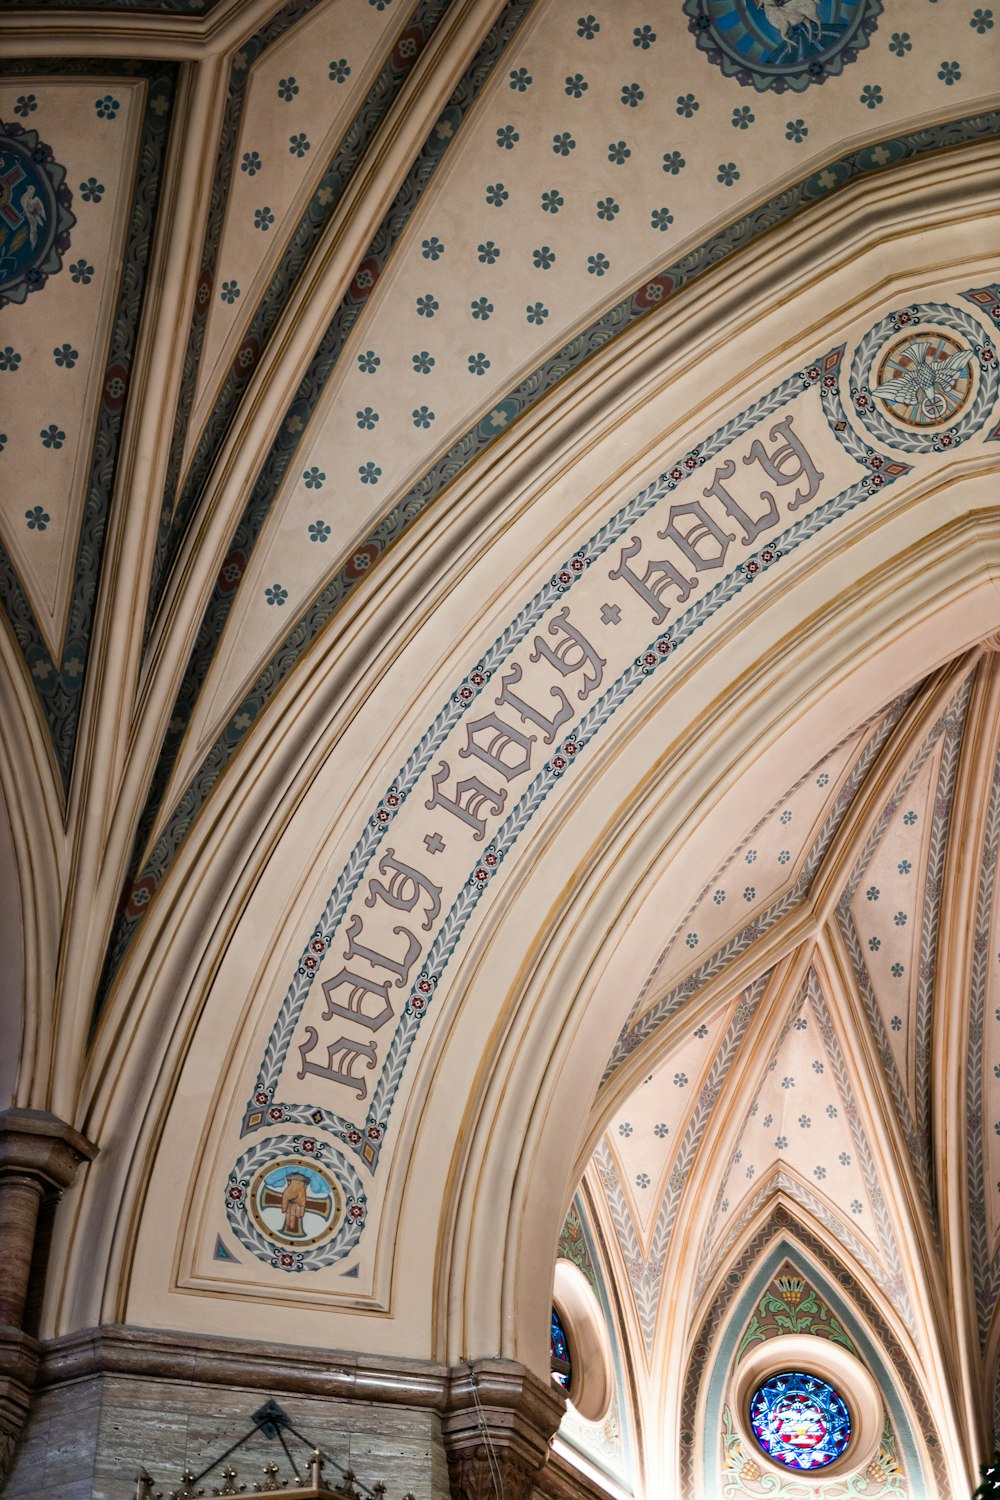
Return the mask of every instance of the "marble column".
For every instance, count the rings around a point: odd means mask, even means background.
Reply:
[[[551,1438],[557,1429],[565,1407],[565,1398],[551,1382],[543,1382],[515,1361],[482,1360],[451,1371],[446,1412],[442,1419],[442,1435],[448,1461],[452,1500],[492,1500],[499,1493],[507,1500],[530,1500],[537,1477],[547,1458]]]
[[[46,1195],[59,1195],[73,1180],[80,1162],[92,1159],[97,1149],[72,1127],[47,1112],[13,1108],[0,1112],[0,1251],[3,1263],[0,1278],[0,1485],[8,1471],[16,1442],[27,1417],[38,1360],[38,1343],[24,1328],[24,1314],[32,1279],[32,1269],[36,1250],[39,1209]]]

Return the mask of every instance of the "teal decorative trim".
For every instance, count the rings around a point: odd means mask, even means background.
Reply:
[[[185,788],[154,847],[142,856],[181,742],[241,578],[280,483],[346,334],[335,319],[302,383],[241,520],[201,626],[165,741],[134,851],[133,868],[109,949],[101,991],[106,992],[147,906],[162,883],[177,850],[226,765],[295,664],[361,578],[424,509],[445,490],[467,464],[495,440],[499,428],[490,418],[500,412],[505,428],[586,359],[702,272],[749,244],[761,234],[833,192],[872,173],[930,152],[1000,135],[1000,111],[937,125],[848,153],[815,172],[724,229],[717,236],[645,283],[562,349],[485,414],[384,517],[306,609],[267,662]]]
[[[247,324],[238,349],[200,437],[181,487],[181,466],[213,286],[240,126],[253,64],[318,2],[314,0],[292,0],[242,48],[233,64],[197,294],[177,410],[150,586],[149,623],[156,612],[174,558],[203,492],[213,460],[234,421],[245,389],[265,350],[279,316],[296,285],[314,247],[411,70],[452,0],[423,0],[394,41],[382,69],[342,137],[291,236],[267,288]]]
[[[933,1464],[939,1493],[949,1491],[939,1442],[916,1372],[881,1312],[847,1268],[835,1258],[810,1230],[779,1207],[749,1242],[724,1279],[694,1344],[684,1387],[681,1416],[681,1491],[688,1496],[696,1492],[694,1468],[698,1453],[704,1454],[705,1468],[700,1493],[722,1495],[721,1445],[695,1443],[696,1415],[700,1395],[707,1390],[702,1431],[722,1433],[726,1386],[741,1338],[765,1290],[787,1258],[800,1267],[849,1336],[876,1381],[890,1416],[915,1494],[926,1493],[926,1471],[896,1385],[902,1385],[914,1408]]]
[[[0,77],[113,75],[129,79],[146,78],[149,84],[132,199],[122,257],[118,299],[112,324],[75,565],[70,605],[60,661],[53,660],[30,606],[27,593],[6,548],[0,542],[0,600],[26,660],[48,726],[63,787],[69,785],[108,515],[113,492],[122,422],[144,298],[176,78],[176,65],[150,61],[81,59],[17,60],[2,65]]]

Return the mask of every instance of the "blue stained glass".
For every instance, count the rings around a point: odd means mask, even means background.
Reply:
[[[572,1368],[567,1337],[562,1322],[554,1306],[551,1311],[550,1357],[553,1377],[564,1389],[569,1389],[572,1372]]]
[[[811,1470],[823,1468],[837,1460],[845,1451],[852,1436],[852,1422],[846,1403],[834,1387],[820,1377],[801,1372],[789,1371],[772,1376],[755,1390],[750,1403],[750,1421],[758,1443],[770,1459],[790,1469]]]

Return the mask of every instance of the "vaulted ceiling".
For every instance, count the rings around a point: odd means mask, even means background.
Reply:
[[[573,1193],[618,1340],[617,1437],[575,1434],[623,1484],[656,1488],[687,1393],[728,1318],[727,1277],[753,1278],[774,1251],[839,1287],[887,1361],[907,1366],[893,1429],[912,1496],[965,1482],[989,1425],[1000,1336],[1000,1040],[992,879],[998,833],[995,503],[999,278],[988,237],[1000,119],[995,15],[964,0],[846,0],[786,47],[754,0],[581,6],[574,0],[151,0],[143,6],[9,5],[0,21],[6,262],[0,263],[2,788],[12,852],[0,916],[12,958],[4,1026],[16,1102],[61,1113],[101,1146],[66,1235],[48,1332],[113,1318],[231,1333],[252,1298],[264,1337],[322,1316],[328,1343],[442,1357],[499,1349],[540,1366],[554,1239]],[[293,1135],[326,1164],[356,1216],[307,1262],[276,1252],[240,1206],[245,1185]],[[878,392],[929,357],[955,366],[924,408]],[[475,1207],[485,1199],[510,1205],[495,1235]]]

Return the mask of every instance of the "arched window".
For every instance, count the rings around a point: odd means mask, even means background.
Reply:
[[[771,1376],[758,1385],[750,1400],[750,1422],[758,1443],[772,1461],[794,1470],[816,1470],[833,1463],[845,1452],[852,1435],[852,1421],[846,1402],[834,1386],[819,1376],[798,1371],[782,1371]]]
[[[553,1305],[551,1312],[550,1359],[553,1378],[569,1393],[572,1377],[572,1363],[567,1335],[558,1311]]]

